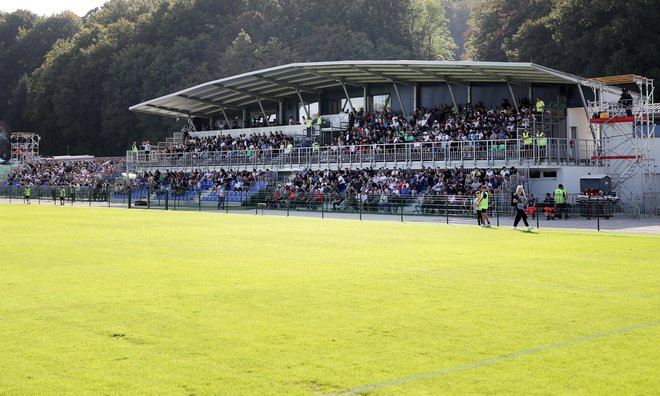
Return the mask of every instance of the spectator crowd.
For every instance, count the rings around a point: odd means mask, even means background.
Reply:
[[[349,115],[349,128],[333,140],[331,146],[365,146],[379,144],[404,143],[408,142],[433,143],[446,147],[456,142],[466,142],[471,146],[478,146],[488,141],[502,145],[506,139],[519,139],[518,130],[529,128],[534,120],[533,107],[527,98],[522,98],[515,107],[504,98],[498,107],[487,108],[480,102],[474,105],[467,104],[461,107],[446,105],[428,108],[420,107],[407,116],[386,111],[369,113],[362,109]],[[242,134],[236,137],[225,135],[202,137],[193,137],[184,132],[184,142],[167,147],[165,153],[178,153],[191,152],[196,153],[246,151],[249,155],[258,154],[260,150],[294,148],[293,136],[289,136],[281,132]]]
[[[7,175],[6,184],[10,185],[15,184],[37,186],[65,186],[96,187],[102,184],[113,181],[121,169],[120,161],[112,160],[107,161],[95,160],[61,161],[59,160],[41,160],[26,162],[17,170]]]

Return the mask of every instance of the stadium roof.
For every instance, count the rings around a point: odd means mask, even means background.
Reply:
[[[347,61],[304,63],[295,63],[246,73],[208,82],[132,106],[131,111],[167,116],[209,116],[224,110],[240,110],[248,106],[261,105],[269,107],[286,97],[309,94],[317,95],[327,88],[347,86],[364,87],[371,84],[390,83],[409,85],[420,83],[449,83],[461,85],[472,83],[508,83],[516,85],[529,86],[533,84],[580,84],[587,79],[531,63],[452,61],[401,61]]]

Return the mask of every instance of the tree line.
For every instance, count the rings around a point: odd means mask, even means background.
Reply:
[[[14,131],[34,131],[42,135],[41,152],[56,155],[69,151],[76,154],[121,155],[136,139],[163,140],[175,126],[173,120],[128,112],[128,106],[203,82],[253,70],[294,62],[364,59],[420,59],[439,60],[468,59],[494,61],[531,61],[584,76],[626,73],[657,75],[658,55],[653,52],[659,27],[647,18],[657,17],[658,11],[649,0],[616,1],[612,0],[393,0],[385,2],[366,0],[112,0],[81,18],[70,12],[44,17],[25,11],[0,14],[0,120],[6,121]]]

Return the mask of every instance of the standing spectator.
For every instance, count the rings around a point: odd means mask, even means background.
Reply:
[[[23,192],[24,194],[24,198],[25,204],[29,205],[30,203],[31,190],[29,184],[26,184]]]
[[[482,215],[480,205],[481,196],[481,192],[477,191],[474,200],[473,200],[476,213],[477,222],[478,226],[482,226]]]
[[[138,155],[138,149],[136,141],[135,140],[132,144],[131,151],[132,154],[130,155],[132,156],[134,161],[137,161]]]
[[[481,193],[479,199],[477,203],[477,207],[479,207],[481,211],[481,227],[492,227],[487,213],[489,205],[489,201],[488,186],[484,185],[481,188]]]
[[[218,201],[217,206],[218,210],[224,208],[225,201],[225,197],[224,188],[221,184],[218,184],[216,188],[216,193]]]
[[[522,219],[529,232],[534,228],[528,224],[526,210],[528,200],[522,185],[517,186],[517,187],[513,197],[513,202],[516,206],[516,216],[514,220],[513,226],[513,230],[518,230],[517,226],[520,220]]]
[[[562,184],[559,184],[557,189],[555,189],[553,197],[556,205],[558,218],[562,220],[562,212],[567,220],[569,218],[566,205],[567,201],[567,193]]]
[[[626,113],[628,117],[632,116],[632,110],[633,99],[629,92],[628,92],[627,88],[623,88],[621,96],[618,102],[622,106]]]
[[[149,141],[145,141],[142,143],[142,147],[144,151],[145,155],[145,160],[149,161],[149,155],[151,146]]]
[[[540,114],[544,112],[545,108],[545,104],[541,98],[540,95],[537,99],[535,106],[536,112]]]
[[[61,186],[60,188],[59,195],[60,201],[60,205],[63,206],[65,201],[66,195],[66,190],[64,186]]]

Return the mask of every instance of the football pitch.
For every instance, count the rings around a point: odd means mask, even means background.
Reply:
[[[3,236],[0,253],[0,394],[132,394],[313,395],[346,394],[392,395],[499,394],[653,394],[660,390],[660,236],[557,230],[513,231],[508,227],[485,229],[474,226],[225,214],[33,205],[0,205]]]

